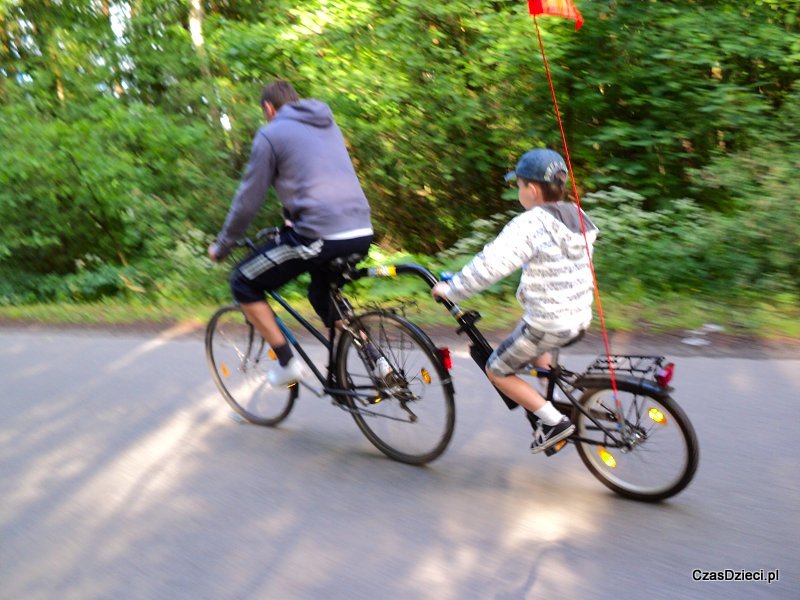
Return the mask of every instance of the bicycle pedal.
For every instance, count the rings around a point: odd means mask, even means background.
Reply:
[[[552,446],[544,450],[544,454],[548,457],[553,455],[557,453],[564,448],[567,444],[567,440],[561,440]]]

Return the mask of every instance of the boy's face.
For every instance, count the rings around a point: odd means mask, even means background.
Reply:
[[[525,210],[527,210],[542,203],[542,197],[538,185],[534,182],[524,182],[521,179],[517,179],[518,195],[519,202]]]

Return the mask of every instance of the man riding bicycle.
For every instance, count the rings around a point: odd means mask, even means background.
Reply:
[[[275,290],[304,273],[310,272],[309,300],[324,323],[329,327],[333,319],[328,302],[328,279],[324,267],[331,259],[356,253],[367,255],[373,236],[369,205],[356,174],[341,133],[328,106],[319,100],[299,98],[293,87],[286,81],[277,80],[264,87],[261,98],[261,105],[267,124],[259,129],[254,138],[249,163],[217,239],[208,249],[209,257],[216,262],[222,260],[244,234],[265,200],[270,186],[274,188],[282,205],[286,225],[276,239],[263,245],[234,269],[230,281],[232,294],[248,319],[273,349],[280,365],[266,376],[273,387],[300,380],[304,373],[302,362],[295,357],[265,298],[265,292]]]

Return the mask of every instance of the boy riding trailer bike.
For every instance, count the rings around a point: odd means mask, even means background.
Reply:
[[[435,299],[462,300],[486,288],[520,268],[523,272],[516,297],[526,312],[515,329],[488,358],[485,367],[486,374],[498,390],[535,416],[531,452],[536,453],[547,450],[573,433],[576,428],[567,415],[562,414],[533,387],[514,373],[530,362],[541,368],[549,368],[552,358],[550,352],[578,338],[590,324],[593,293],[593,280],[589,263],[589,255],[598,230],[574,204],[564,202],[567,166],[559,154],[549,149],[533,149],[524,154],[513,171],[506,176],[506,180],[516,180],[519,201],[525,211],[508,223],[496,239],[491,242],[457,274],[447,282],[437,283],[431,290]],[[584,222],[588,226],[585,239],[581,227]]]

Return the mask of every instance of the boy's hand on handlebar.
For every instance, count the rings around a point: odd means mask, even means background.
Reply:
[[[447,294],[449,291],[450,285],[446,282],[442,281],[435,284],[431,289],[431,293],[432,297],[436,300],[442,300],[447,299]]]

